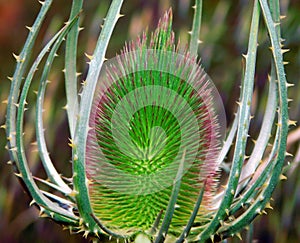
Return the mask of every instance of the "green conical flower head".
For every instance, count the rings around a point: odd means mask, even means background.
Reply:
[[[205,185],[204,197],[195,222],[199,225],[206,223],[209,219],[212,206],[212,197],[215,191],[218,175],[218,166],[216,160],[219,150],[219,128],[213,103],[213,91],[207,76],[197,62],[196,57],[192,56],[186,51],[182,54],[178,54],[178,49],[174,43],[174,34],[171,29],[172,23],[172,12],[168,11],[160,22],[155,32],[150,36],[146,33],[126,46],[121,53],[114,59],[107,61],[100,76],[90,119],[90,127],[86,155],[86,171],[89,182],[89,194],[93,211],[100,222],[113,232],[130,235],[136,232],[149,232],[159,215],[161,216],[160,223],[164,217],[180,163],[184,160],[184,167],[181,180],[181,184],[169,232],[175,235],[179,235],[190,217],[201,188]]]

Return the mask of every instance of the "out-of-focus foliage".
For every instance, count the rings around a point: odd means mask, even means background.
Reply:
[[[229,124],[232,120],[239,95],[239,87],[244,63],[241,54],[245,53],[250,23],[252,1],[241,0],[237,1],[220,0],[204,1],[201,34],[200,38],[202,42],[199,52],[203,66],[217,86],[222,96]],[[31,207],[27,207],[25,202],[29,202],[28,196],[24,194],[16,178],[12,176],[12,168],[6,164],[8,156],[4,148],[6,143],[5,132],[1,128],[0,138],[0,242],[46,242],[80,242],[86,242],[81,236],[70,236],[57,225],[48,220],[38,219],[38,211]],[[121,49],[125,41],[133,39],[145,28],[153,29],[162,13],[172,5],[174,12],[174,30],[180,38],[180,42],[184,47],[188,42],[188,33],[192,18],[192,9],[189,8],[190,0],[169,1],[163,0],[133,0],[125,2],[122,11],[126,15],[118,22],[109,46],[107,56],[112,57]],[[268,217],[261,217],[254,222],[254,239],[259,239],[259,242],[296,242],[300,237],[300,213],[296,210],[300,205],[300,169],[295,164],[300,162],[299,154],[290,160],[292,165],[287,173],[288,180],[281,183],[274,194],[273,211],[269,212]],[[38,1],[29,0],[14,0],[6,2],[2,1],[0,5],[0,99],[0,124],[4,124],[5,114],[5,101],[8,95],[10,83],[6,77],[12,74],[15,64],[11,52],[19,52],[26,37],[27,32],[25,25],[31,26],[39,7]],[[49,133],[48,144],[50,151],[56,151],[51,155],[59,171],[71,171],[71,166],[68,162],[70,149],[65,146],[68,142],[61,139],[68,136],[67,123],[66,117],[59,112],[65,104],[63,83],[59,81],[63,79],[62,70],[58,70],[49,77],[54,81],[49,85],[48,92],[45,102],[45,116],[50,117],[49,124],[45,124],[46,129],[58,131],[54,133]],[[289,97],[294,100],[290,104],[290,119],[300,121],[300,14],[300,2],[295,0],[282,0],[281,4],[282,14],[288,16],[283,20],[282,29],[282,36],[286,39],[285,46],[291,50],[285,56],[285,60],[290,62],[286,67],[287,79],[296,85],[289,90]],[[93,10],[91,15],[87,9],[83,14],[85,28],[81,33],[78,59],[79,65],[77,69],[85,75],[86,59],[83,53],[93,49],[99,29],[111,1],[99,1],[84,1],[88,9]],[[261,96],[266,85],[270,64],[264,56],[271,54],[268,50],[269,44],[264,35],[259,38],[259,47],[255,95]],[[56,28],[56,21],[67,21],[66,3],[71,5],[71,1],[55,1],[51,14],[56,17],[48,16],[46,22],[55,32]],[[44,172],[36,163],[35,143],[26,149],[30,152],[30,166],[35,174],[43,177]],[[300,130],[291,136],[288,152],[296,154],[299,146]],[[262,102],[253,105],[253,113],[257,118],[263,117],[261,109],[266,105]],[[257,131],[261,123],[252,124],[250,133],[254,140],[257,136]],[[43,36],[39,36],[40,48],[50,34],[43,31]],[[27,131],[27,137],[31,141],[34,134],[30,127]],[[30,121],[32,115],[29,109],[26,119]]]

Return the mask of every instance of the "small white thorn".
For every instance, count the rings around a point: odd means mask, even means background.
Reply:
[[[71,142],[67,144],[72,148],[75,148],[76,146],[73,140],[69,138],[69,142]]]
[[[281,53],[283,54],[291,50],[289,49],[281,49]]]
[[[270,203],[271,202],[268,202],[265,207],[267,209],[271,209],[272,211],[273,208]]]
[[[68,194],[68,195],[72,197],[74,197],[79,193],[77,191],[73,190]]]
[[[93,55],[88,55],[90,54],[85,53],[85,56],[91,61],[93,59]]]
[[[26,26],[25,27],[31,32],[33,32],[32,27]]]
[[[296,126],[297,121],[292,120],[288,120],[288,125],[291,126]]]
[[[280,25],[280,22],[274,22],[274,27],[276,27]]]
[[[285,175],[281,174],[279,178],[281,180],[287,180],[287,177]]]
[[[246,60],[248,57],[248,55],[246,54],[242,54],[242,55]]]
[[[16,176],[20,178],[22,178],[22,174],[20,173],[14,173],[15,175]]]
[[[20,56],[15,54],[14,52],[13,55],[13,56],[17,62],[24,62],[24,59],[20,59],[22,58]]]
[[[238,236],[239,240],[243,241],[242,240],[242,238],[240,233],[239,232],[235,234],[237,238]]]
[[[118,14],[118,19],[125,16],[124,14]]]
[[[286,16],[285,15],[281,15],[280,18],[281,20],[286,18]]]

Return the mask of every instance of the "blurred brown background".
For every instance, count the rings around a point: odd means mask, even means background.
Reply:
[[[202,42],[199,51],[203,66],[214,82],[219,90],[223,99],[229,125],[232,120],[238,98],[243,66],[241,54],[246,52],[247,42],[252,6],[252,1],[241,0],[237,1],[219,0],[204,1],[203,16],[203,21],[200,38]],[[40,219],[36,208],[28,206],[30,199],[24,192],[13,173],[12,167],[5,163],[9,160],[7,152],[4,148],[6,143],[5,132],[1,128],[0,133],[0,242],[88,242],[79,235],[71,235],[49,219]],[[125,2],[122,8],[125,17],[121,18],[116,27],[108,49],[107,58],[112,57],[121,49],[125,42],[133,39],[147,27],[152,30],[165,10],[172,6],[174,14],[174,23],[173,28],[182,45],[188,43],[188,31],[190,30],[193,13],[190,0],[131,0]],[[288,172],[289,178],[286,182],[281,182],[274,194],[273,211],[269,212],[268,216],[262,216],[255,220],[254,231],[254,238],[259,242],[300,242],[300,214],[297,210],[300,206],[300,185],[299,160],[296,156],[293,162],[295,166]],[[0,100],[5,102],[0,103],[0,125],[4,123],[6,110],[5,103],[9,92],[10,82],[6,77],[12,75],[15,64],[12,52],[19,53],[29,31],[24,26],[31,26],[38,12],[40,5],[36,0],[14,0],[8,1],[0,0]],[[66,176],[71,176],[70,152],[67,146],[68,131],[66,117],[61,109],[65,103],[61,59],[56,62],[57,68],[52,74],[53,84],[49,85],[48,94],[45,101],[47,121],[45,125],[48,131],[53,131],[47,136],[49,149],[52,157],[60,171],[63,171]],[[290,118],[299,122],[300,102],[300,54],[299,50],[300,36],[300,1],[282,0],[281,5],[282,13],[287,16],[282,25],[282,35],[286,40],[285,44],[291,51],[285,55],[285,59],[291,63],[286,68],[288,80],[296,85],[289,91],[289,96],[294,99],[290,109]],[[84,30],[81,32],[78,57],[78,71],[85,73],[86,67],[84,53],[92,53],[101,22],[107,11],[110,1],[90,1],[85,1],[85,10],[82,15]],[[270,69],[270,55],[268,48],[269,44],[265,28],[262,23],[259,41],[259,52],[256,76],[255,97],[256,104],[252,107],[256,118],[251,126],[251,135],[255,139],[262,119],[265,102],[264,98],[258,102],[259,98],[263,97],[267,81],[266,77]],[[55,1],[47,17],[37,43],[36,51],[40,50],[43,45],[63,21],[67,20],[71,5],[69,1]],[[44,173],[31,145],[27,148],[30,153],[30,164],[34,174],[44,177]],[[296,138],[289,148],[289,152],[296,153],[299,145],[297,134]],[[230,242],[240,242],[236,238]]]

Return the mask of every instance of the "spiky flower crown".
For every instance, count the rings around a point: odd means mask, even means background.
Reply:
[[[143,232],[150,235],[156,233],[156,228],[161,224],[166,212],[169,201],[174,192],[174,184],[180,182],[176,198],[176,204],[169,232],[176,236],[180,235],[188,221],[199,197],[199,192],[205,189],[201,205],[196,215],[195,224],[199,227],[210,219],[212,207],[212,198],[215,193],[218,176],[218,166],[216,160],[219,150],[219,128],[214,100],[215,89],[194,56],[185,50],[181,55],[175,43],[174,34],[172,30],[172,12],[170,9],[160,21],[157,28],[150,38],[146,32],[140,37],[125,46],[120,55],[106,62],[102,70],[95,95],[89,123],[91,128],[89,132],[86,150],[86,172],[89,183],[89,194],[93,211],[96,219],[108,228],[112,233],[130,236],[137,232]]]

